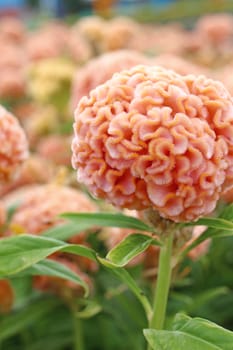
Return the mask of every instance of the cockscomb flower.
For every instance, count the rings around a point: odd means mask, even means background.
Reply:
[[[80,19],[76,22],[72,28],[79,36],[80,34],[91,44],[92,44],[95,49],[97,48],[96,45],[98,46],[107,29],[105,20],[103,18],[96,16],[87,16],[89,17],[84,17]]]
[[[12,217],[11,223],[13,226],[17,226],[32,234],[39,234],[43,231],[51,227],[53,227],[65,221],[57,216],[64,212],[96,212],[96,207],[92,201],[80,191],[64,186],[50,184],[48,185],[40,185],[29,187],[29,191],[25,188],[19,199],[16,194],[16,201],[20,201],[20,204]],[[11,194],[10,201],[6,198],[4,201],[7,206],[12,203],[13,199]]]
[[[67,44],[67,49],[69,54],[73,60],[77,63],[83,63],[85,62],[93,56],[93,54],[91,46],[87,40],[81,35],[74,30],[70,32],[70,35]]]
[[[23,69],[18,69],[4,68],[6,69],[2,69],[1,73],[0,86],[0,98],[12,98],[10,99],[16,98],[20,98],[26,95],[26,77],[25,73]]]
[[[119,72],[124,69],[127,69],[139,64],[149,64],[149,59],[144,55],[132,50],[121,50],[114,52],[105,54],[93,59],[80,69],[77,72],[74,78],[71,95],[71,106],[73,110],[79,101],[82,97],[89,94],[92,89],[103,83],[107,80],[111,78],[114,73]]]
[[[221,14],[217,14],[207,15],[202,17],[197,21],[196,25],[196,29],[197,33],[201,33],[202,37],[204,38],[210,43],[215,44],[213,45],[219,44],[221,45],[228,40],[232,40],[233,32],[233,16],[229,14],[223,13]]]
[[[41,185],[25,187],[22,191],[16,191],[5,197],[4,202],[6,206],[10,206],[15,202],[19,204],[14,213],[10,222],[8,231],[5,232],[5,235],[10,235],[16,233],[22,233],[26,232],[32,234],[39,235],[46,229],[57,226],[63,223],[64,219],[60,218],[59,215],[64,212],[96,212],[96,207],[92,201],[80,191],[68,187],[55,185]],[[96,271],[98,267],[96,263],[84,257],[61,253],[56,253],[48,258],[54,259],[68,267],[80,275],[91,285],[90,279],[84,272],[92,272]],[[67,288],[79,293],[82,288],[58,278],[40,276],[34,280],[34,286],[40,289],[54,291],[61,295]],[[81,232],[68,240],[72,243],[80,244],[88,246],[85,232]]]
[[[160,67],[136,66],[130,70],[115,74],[109,81],[93,90],[88,97],[82,97],[75,114],[74,130],[75,134],[72,145],[73,155],[72,160],[74,168],[78,169],[78,180],[86,185],[95,196],[106,199],[117,207],[141,210],[151,208],[157,210],[161,216],[176,222],[195,220],[213,211],[219,198],[223,185],[227,178],[232,177],[233,131],[233,105],[231,96],[221,83],[202,76],[197,77],[193,75],[182,76]]]
[[[18,168],[28,156],[28,147],[26,137],[23,130],[15,117],[4,108],[0,105],[0,138],[1,142],[0,157],[0,184],[1,184],[9,180]]]
[[[43,184],[47,183],[51,181],[55,178],[56,174],[56,167],[53,163],[39,155],[32,155],[26,160],[14,175],[9,183],[0,188],[0,197],[1,197],[14,190],[18,188],[26,185],[37,184]],[[46,173],[45,170],[43,170],[46,169]]]
[[[26,34],[26,31],[24,25],[22,21],[16,18],[8,17],[6,17],[1,19],[0,28],[0,33],[1,37],[5,39],[8,43],[11,42],[17,43],[19,44],[23,42],[25,38]]]
[[[110,51],[123,49],[127,48],[132,40],[137,38],[140,32],[140,28],[139,24],[132,19],[128,17],[116,17],[106,23],[107,28],[101,38],[99,45],[101,52],[105,52]]]

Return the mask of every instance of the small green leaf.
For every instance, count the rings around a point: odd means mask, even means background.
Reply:
[[[128,236],[123,240],[109,252],[106,258],[111,261],[114,265],[119,266],[124,266],[131,260],[144,251],[152,244],[157,245],[161,245],[161,243],[157,240],[149,236],[141,234],[132,234]]]
[[[123,281],[134,294],[138,299],[142,305],[144,309],[148,319],[150,319],[152,311],[151,306],[144,292],[139,288],[137,284],[128,272],[128,271],[121,267],[117,267],[112,263],[109,260],[98,257],[98,261],[104,266],[109,269],[119,278]]]
[[[76,314],[78,318],[87,319],[92,317],[96,315],[100,312],[102,311],[102,307],[100,304],[93,300],[84,300],[85,303],[84,304],[85,307],[80,311],[79,310]],[[80,302],[79,303],[80,305]]]
[[[218,229],[228,231],[230,231],[231,235],[233,235],[233,222],[230,221],[222,218],[215,218],[210,217],[206,218],[200,218],[198,221],[187,224],[193,226],[200,225],[204,225],[209,227],[210,228]]]
[[[204,319],[200,318],[192,318],[183,314],[178,314],[175,318],[173,326],[174,330],[182,331],[191,335],[202,339],[211,344],[213,344],[222,350],[232,350],[233,340],[233,332],[223,328],[214,323]],[[205,350],[205,348],[202,349]]]
[[[150,329],[144,330],[144,334],[152,349],[155,350],[213,350],[226,350],[207,342],[199,337],[196,337],[184,332],[178,331],[170,331],[162,330],[162,331]]]
[[[82,225],[82,229],[86,229],[97,226],[102,227],[112,227],[129,228],[141,231],[151,232],[154,233],[155,231],[153,227],[149,226],[140,220],[136,218],[130,216],[126,216],[122,214],[114,213],[115,214],[109,213],[65,213],[60,216],[67,219],[68,219],[78,224],[78,225]]]
[[[79,276],[66,266],[65,265],[53,260],[47,259],[44,260],[39,262],[27,269],[22,272],[23,276],[28,275],[41,275],[57,277],[64,279],[69,280],[80,285],[84,288],[85,294],[85,296],[88,296],[89,292],[89,288],[86,282]]]
[[[64,224],[53,227],[47,230],[42,233],[43,236],[52,238],[60,240],[65,241],[83,231],[85,228],[83,229],[82,225],[77,225],[77,223],[74,223],[71,222]]]
[[[58,251],[62,251],[86,257],[92,260],[96,260],[95,252],[91,249],[85,246],[80,245],[70,244],[57,240],[50,238],[41,236],[29,235],[21,235],[0,240],[0,277],[6,277],[17,273],[29,267],[42,260],[48,256]]]
[[[199,318],[192,318],[182,314],[177,314],[173,323],[173,331],[148,329],[143,331],[146,338],[153,350],[217,350],[232,350],[233,338],[233,332],[225,329],[207,320]]]
[[[230,204],[223,209],[219,216],[219,218],[202,218],[197,221],[198,222],[193,222],[185,225],[191,226],[198,225],[206,225],[207,229],[191,244],[185,248],[181,254],[180,259],[181,259],[190,251],[204,241],[210,238],[217,238],[231,236],[233,235],[233,204]]]

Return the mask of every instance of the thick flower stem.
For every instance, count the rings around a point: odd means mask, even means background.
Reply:
[[[171,264],[172,254],[173,234],[171,233],[165,241],[163,246],[161,247],[159,259],[158,275],[154,299],[152,316],[149,327],[159,330],[163,329],[166,314],[166,310],[171,278],[171,269],[172,271]]]
[[[85,348],[84,344],[83,335],[82,323],[80,319],[77,315],[78,314],[73,313],[73,318],[74,336],[74,345],[73,349],[76,350],[84,350]]]

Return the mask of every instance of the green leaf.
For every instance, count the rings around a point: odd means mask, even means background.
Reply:
[[[85,294],[85,296],[88,296],[89,292],[89,288],[87,283],[79,276],[66,266],[63,264],[53,260],[47,259],[44,260],[39,262],[27,269],[22,272],[23,275],[41,275],[57,277],[64,279],[69,280],[80,285],[84,288]]]
[[[77,225],[77,223],[73,223],[72,222],[68,223],[56,226],[49,229],[43,232],[42,235],[46,237],[49,237],[60,240],[65,241],[81,232],[86,228],[84,227],[83,229],[82,225]]]
[[[30,304],[15,312],[5,316],[0,322],[0,342],[7,338],[12,336],[29,326],[36,322],[41,318],[46,316],[48,314],[52,313],[57,307],[60,303],[59,299],[53,298],[44,298],[39,300],[37,299]]]
[[[102,307],[100,304],[93,300],[84,300],[84,307],[80,312],[79,310],[76,314],[78,318],[87,319],[92,317],[96,315],[100,312],[102,311]],[[80,305],[80,300],[79,303]]]
[[[109,213],[65,213],[60,216],[67,219],[68,219],[78,224],[78,225],[82,225],[82,229],[86,229],[97,226],[104,227],[112,227],[129,228],[141,231],[151,232],[154,233],[155,229],[153,227],[149,226],[140,220],[136,218],[130,216],[126,216],[122,214],[114,213],[115,214]]]
[[[196,337],[198,337],[204,340],[208,343],[213,344],[222,350],[232,350],[233,342],[233,332],[223,328],[214,323],[204,319],[200,318],[192,318],[183,314],[177,314],[173,326],[174,330],[182,331]],[[202,349],[205,350],[205,348]]]
[[[152,311],[151,306],[144,292],[139,288],[137,284],[128,272],[128,271],[121,267],[118,267],[113,264],[108,260],[98,257],[98,261],[104,266],[109,269],[119,278],[123,281],[134,294],[138,299],[142,305],[144,309],[148,319],[150,319]]]
[[[128,236],[123,240],[109,252],[106,258],[111,261],[114,265],[119,266],[124,266],[131,260],[144,251],[152,244],[157,245],[161,245],[161,243],[157,240],[149,236],[141,234],[132,234]]]
[[[162,330],[156,330],[150,329],[144,330],[144,334],[150,345],[155,350],[219,350],[232,350],[233,338],[233,332],[225,329],[207,320],[199,318],[192,318],[182,314],[178,314],[175,318],[172,331]]]
[[[92,260],[96,260],[95,252],[91,249],[87,247],[81,245],[69,244],[61,241],[46,237],[41,236],[29,235],[21,235],[0,240],[0,277],[6,277],[17,273],[29,267],[42,260],[48,256],[58,251],[66,252],[86,257]]]
[[[226,350],[207,342],[199,337],[196,337],[184,332],[180,331],[170,331],[162,330],[162,331],[150,329],[144,330],[144,334],[152,349],[155,350],[213,350]]]
[[[206,218],[200,218],[198,221],[190,223],[189,225],[193,226],[194,225],[203,225],[207,226],[211,228],[223,230],[228,231],[230,231],[232,235],[233,233],[233,222],[230,221],[222,218],[215,218],[210,217]]]
[[[210,238],[217,238],[221,237],[232,236],[233,234],[233,204],[232,204],[222,209],[224,210],[220,213],[219,218],[202,218],[200,219],[196,222],[189,223],[188,226],[204,225],[208,227],[194,242],[185,248],[181,254],[181,259],[190,251],[201,243]]]

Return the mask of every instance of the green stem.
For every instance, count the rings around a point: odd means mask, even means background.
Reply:
[[[153,311],[152,316],[149,327],[159,330],[163,329],[166,314],[166,310],[171,278],[171,269],[172,271],[171,265],[172,253],[173,235],[174,234],[170,233],[160,251],[159,262],[157,282],[156,287],[153,306]]]
[[[75,312],[73,312],[73,317],[74,335],[74,350],[83,350],[85,349],[84,344],[83,335],[83,331],[82,322]]]

